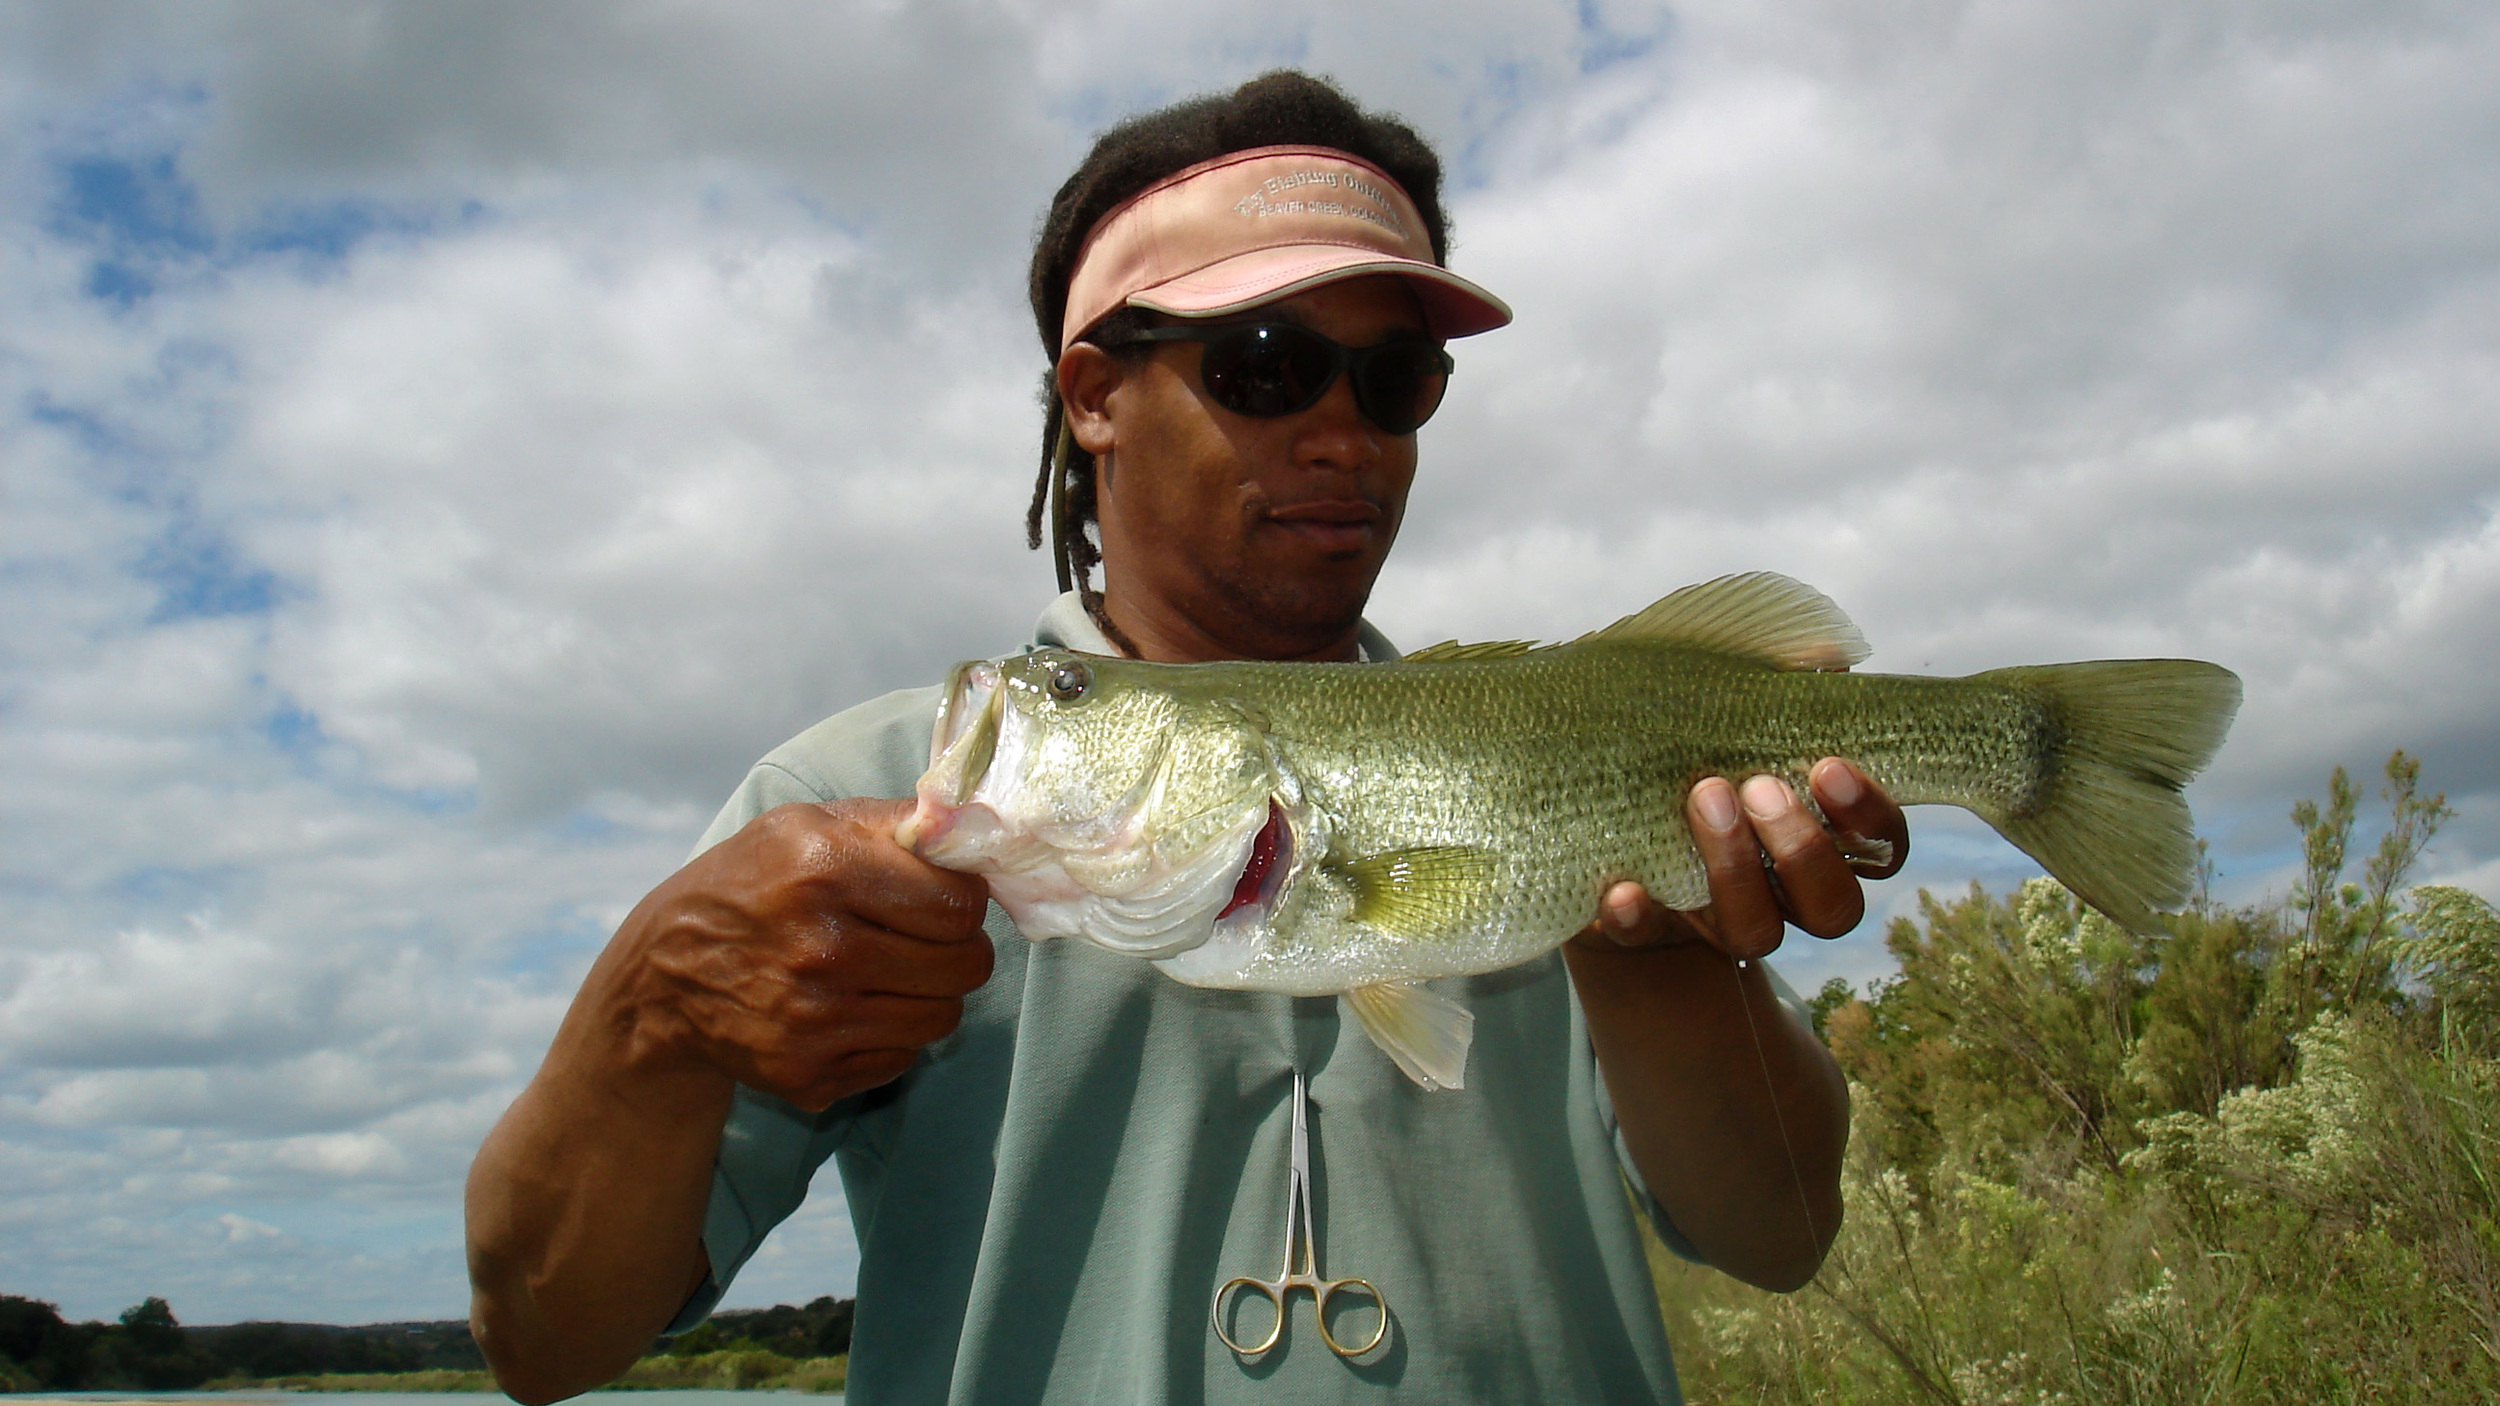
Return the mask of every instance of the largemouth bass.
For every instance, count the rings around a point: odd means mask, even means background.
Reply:
[[[2236,675],[2197,660],[2128,660],[2004,668],[1957,679],[1844,672],[1869,652],[1854,625],[1823,595],[1787,577],[1758,572],[1689,587],[1624,620],[1563,645],[1443,643],[1390,664],[1148,663],[1052,649],[955,668],[900,842],[931,863],[981,875],[1029,940],[1079,936],[1196,986],[1337,996],[1388,1056],[1425,1088],[1460,1087],[1473,1017],[1419,982],[1496,970],[1546,953],[1588,925],[1609,885],[1633,879],[1669,908],[1706,904],[1707,876],[1684,819],[1683,796],[1704,776],[1778,775],[1804,796],[1807,770],[1825,755],[1851,759],[1900,804],[1956,804],[1972,811],[2119,925],[2143,932],[2190,893],[2195,841],[2181,790],[2217,750],[2241,699]]]

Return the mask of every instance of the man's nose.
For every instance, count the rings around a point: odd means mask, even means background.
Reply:
[[[1353,394],[1352,376],[1340,376],[1315,404],[1299,414],[1293,450],[1297,461],[1307,467],[1324,467],[1350,471],[1364,467],[1381,456],[1384,433],[1361,414]]]

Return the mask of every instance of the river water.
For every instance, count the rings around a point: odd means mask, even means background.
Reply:
[[[499,1393],[461,1392],[423,1393],[370,1392],[340,1393],[242,1390],[211,1392],[38,1392],[1,1398],[10,1406],[42,1406],[46,1403],[218,1403],[222,1406],[510,1406],[509,1399]],[[607,1393],[621,1398],[610,1406],[792,1406],[808,1402],[816,1406],[841,1406],[843,1395],[758,1390],[754,1391],[674,1389]]]

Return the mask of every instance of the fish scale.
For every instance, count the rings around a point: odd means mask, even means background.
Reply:
[[[1497,970],[1548,952],[1590,922],[1608,885],[1634,879],[1671,908],[1707,903],[1706,873],[1684,820],[1684,797],[1702,777],[1775,775],[1805,794],[1807,769],[1826,755],[1849,758],[1900,804],[1953,804],[1975,812],[2113,920],[2144,931],[2188,893],[2193,833],[2180,790],[2217,749],[2240,697],[2236,676],[2198,660],[2143,660],[2014,667],[1958,679],[1842,672],[1866,653],[1853,625],[1823,596],[1789,579],[1761,572],[1692,586],[1613,626],[1564,645],[1443,645],[1388,665],[1231,662],[1173,666],[1052,651],[960,666],[932,739],[932,763],[898,838],[932,862],[990,875],[993,892],[1030,938],[1077,935],[1150,960],[1187,985],[1340,996],[1384,1051],[1427,1089],[1460,1086],[1469,1017],[1421,981]],[[1273,815],[1283,817],[1275,864],[1246,881],[1253,846]]]

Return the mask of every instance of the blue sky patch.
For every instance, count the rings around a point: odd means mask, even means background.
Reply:
[[[276,575],[241,558],[229,541],[221,534],[186,516],[178,520],[150,546],[135,568],[136,575],[156,586],[161,594],[150,624],[185,619],[268,613],[285,594]]]
[[[65,432],[83,449],[92,454],[102,454],[120,447],[120,441],[101,416],[93,412],[64,405],[38,391],[30,399],[26,412],[30,420]]]
[[[1580,35],[1580,72],[1585,75],[1594,74],[1611,67],[1647,56],[1670,36],[1675,25],[1672,13],[1661,12],[1652,26],[1642,31],[1616,30],[1609,27],[1595,0],[1578,0],[1577,23]]]
[[[81,287],[89,297],[126,309],[156,294],[169,271],[183,266],[227,267],[257,259],[281,256],[323,265],[341,263],[364,241],[378,235],[426,235],[448,224],[470,226],[486,215],[483,203],[465,200],[446,219],[369,200],[342,200],[272,209],[246,228],[221,234],[211,221],[175,151],[139,156],[83,153],[52,158],[56,194],[44,226],[52,235],[95,251]]]
[[[577,909],[561,908],[549,912],[544,927],[517,935],[503,946],[503,958],[497,970],[507,977],[536,980],[559,979],[574,980],[587,954],[595,954],[609,939],[608,927],[591,915]]]
[[[446,226],[467,227],[484,219],[486,207],[476,200],[463,201],[447,219],[369,201],[345,200],[322,204],[284,208],[266,213],[254,227],[238,234],[231,243],[235,261],[257,257],[290,256],[328,263],[343,262],[363,241],[378,236],[422,236],[438,232]]]
[[[179,173],[173,155],[165,154],[130,160],[99,156],[74,157],[58,162],[61,193],[50,227],[58,234],[152,253],[206,253],[215,242],[193,188]]]
[[[328,742],[316,715],[295,705],[292,701],[283,701],[263,719],[261,730],[266,737],[283,752],[296,756],[308,756]]]
[[[154,294],[165,265],[199,258],[210,251],[215,241],[194,189],[181,175],[171,153],[132,159],[104,156],[80,156],[56,161],[59,194],[47,225],[54,234],[99,251],[82,284],[87,296],[126,308]]]
[[[232,888],[238,875],[232,867],[197,868],[151,865],[124,871],[111,882],[109,892],[117,899],[148,911],[177,912],[198,910],[215,902]]]

